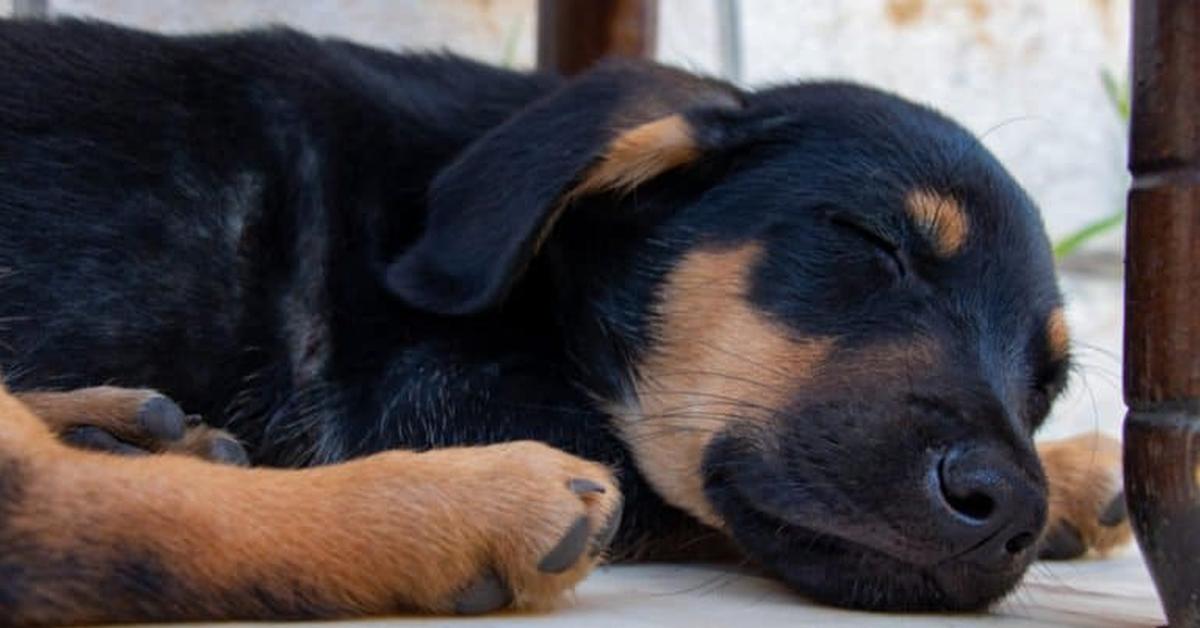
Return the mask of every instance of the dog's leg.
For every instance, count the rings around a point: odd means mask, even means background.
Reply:
[[[15,625],[52,625],[120,621],[305,618],[379,614],[410,610],[470,613],[509,607],[546,607],[586,575],[597,561],[619,518],[620,495],[607,469],[534,442],[438,450],[426,453],[388,452],[342,465],[295,471],[236,468],[180,456],[115,456],[66,447],[13,396],[0,395],[0,617]]]
[[[1092,550],[1102,555],[1128,542],[1132,536],[1126,513],[1121,481],[1122,473],[1121,444],[1114,439],[1098,434],[1088,434],[1067,439],[1044,443],[1038,448],[1049,482],[1049,522],[1041,543],[1040,556],[1047,559],[1066,559],[1079,557]]]
[[[215,461],[245,465],[249,459],[236,438],[226,432],[203,425],[198,417],[186,415],[173,401],[153,390],[100,386],[61,392],[22,392],[14,395],[66,442],[79,447],[133,455],[147,453],[167,452],[187,454]]]

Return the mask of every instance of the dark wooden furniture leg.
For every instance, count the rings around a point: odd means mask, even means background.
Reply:
[[[1126,287],[1125,394],[1130,411],[1125,424],[1125,468],[1127,496],[1133,524],[1172,627],[1200,628],[1200,333],[1200,2],[1189,0],[1134,0],[1132,114],[1130,168],[1134,178],[1129,198]]]
[[[556,71],[563,74],[573,74],[583,70],[605,56],[653,57],[656,38],[657,12],[657,0],[538,0],[538,65],[540,69]]]

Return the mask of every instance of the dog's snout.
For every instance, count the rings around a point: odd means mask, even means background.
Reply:
[[[938,459],[932,472],[931,497],[938,506],[940,525],[947,538],[958,551],[961,559],[988,567],[1000,568],[1023,556],[1035,543],[1044,525],[1047,507],[1045,489],[1014,463],[998,447],[980,444],[959,445]]]

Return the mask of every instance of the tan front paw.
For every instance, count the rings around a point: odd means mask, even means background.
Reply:
[[[455,554],[423,565],[434,571],[418,605],[434,611],[474,615],[506,608],[540,609],[549,607],[588,574],[601,559],[620,522],[622,498],[610,471],[602,465],[589,462],[539,443],[521,442],[484,447],[438,450],[419,455],[426,464],[436,464],[443,475],[429,487],[452,519],[437,537],[441,545]],[[455,574],[471,573],[465,581],[454,582]]]
[[[1039,558],[1054,560],[1073,559],[1092,552],[1102,556],[1127,543],[1133,537],[1126,512],[1121,480],[1122,474],[1121,444],[1113,438],[1097,434],[1087,434],[1071,438],[1042,444],[1038,450],[1044,466],[1049,484],[1049,522],[1039,550]]]
[[[228,464],[247,465],[249,461],[245,450],[235,437],[227,432],[205,425],[197,415],[188,415],[172,400],[154,390],[102,386],[67,391],[18,393],[17,397],[46,423],[66,443],[79,448],[128,455],[142,455],[152,453],[177,453]]]

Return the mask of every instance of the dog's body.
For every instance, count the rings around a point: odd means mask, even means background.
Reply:
[[[378,452],[536,440],[618,470],[625,515],[613,552],[620,556],[724,553],[727,538],[802,590],[828,602],[874,608],[977,608],[1015,584],[1045,523],[1045,482],[1029,439],[1065,378],[1067,341],[1045,238],[1030,202],[977,143],[933,112],[860,87],[818,84],[751,94],[651,65],[615,65],[575,81],[503,71],[449,57],[401,56],[282,31],[171,39],[92,24],[0,23],[0,360],[13,391],[129,386],[20,397],[52,430],[10,398],[0,431],[0,608],[19,622],[320,616],[414,609],[474,611],[543,604],[588,572],[620,502],[605,469],[536,444],[381,455],[347,465],[293,472],[219,468],[173,456],[131,459],[67,449],[49,436],[68,432],[84,442],[236,459],[223,432],[182,425],[173,406],[140,388],[155,388],[244,441],[255,464],[318,466]],[[1108,548],[1123,536],[1094,524],[1115,490],[1107,469],[1080,465],[1091,446],[1077,442],[1060,449],[1067,481],[1051,475],[1051,523],[1080,548]],[[887,505],[902,490],[925,491],[931,481],[949,522]],[[785,504],[772,495],[786,472],[804,494]],[[850,421],[883,408],[911,426]],[[941,374],[948,394],[924,384],[911,370]],[[794,540],[772,535],[781,520],[796,527]]]

